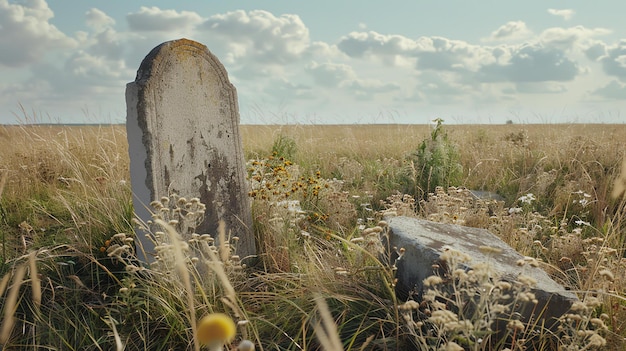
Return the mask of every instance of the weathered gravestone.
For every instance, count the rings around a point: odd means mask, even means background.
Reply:
[[[400,299],[406,299],[413,292],[420,294],[424,289],[423,280],[437,272],[432,266],[443,265],[439,258],[445,250],[452,249],[468,255],[472,260],[463,264],[462,269],[469,270],[479,263],[488,263],[502,280],[514,282],[523,274],[535,280],[536,284],[532,289],[537,301],[536,305],[530,303],[518,309],[524,322],[533,320],[543,322],[545,327],[551,328],[556,320],[570,309],[572,303],[578,300],[577,296],[550,278],[547,273],[540,268],[534,268],[527,265],[520,267],[517,262],[524,261],[524,257],[493,234],[483,229],[434,222],[408,217],[387,217],[388,231],[385,245],[391,248],[403,249],[403,254],[396,260],[397,274],[396,290]]]
[[[226,69],[205,46],[192,40],[182,39],[163,43],[152,50],[144,59],[139,67],[135,81],[128,84],[126,90],[127,116],[127,131],[129,146],[131,182],[134,198],[134,208],[137,216],[145,221],[151,219],[147,206],[153,201],[173,193],[186,198],[198,198],[207,206],[204,220],[195,231],[199,233],[216,234],[219,221],[224,221],[226,229],[231,235],[240,237],[237,253],[242,257],[255,254],[255,244],[252,228],[251,211],[246,189],[244,156],[239,131],[239,116],[236,89],[229,81]],[[151,240],[139,236],[145,254],[138,249],[139,258],[146,262],[151,262],[154,245]]]

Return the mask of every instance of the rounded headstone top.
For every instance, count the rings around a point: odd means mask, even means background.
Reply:
[[[182,59],[192,57],[199,57],[211,62],[214,67],[219,71],[221,76],[224,76],[228,82],[226,70],[219,60],[213,55],[205,45],[190,39],[182,38],[176,40],[168,41],[161,44],[152,49],[145,57],[142,61],[136,75],[135,82],[145,81],[155,74],[160,71],[160,65],[169,55],[175,55],[178,59]]]

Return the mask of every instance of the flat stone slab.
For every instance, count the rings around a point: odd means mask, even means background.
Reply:
[[[523,319],[527,321],[532,318],[546,321],[546,326],[550,327],[556,318],[568,311],[574,301],[578,300],[577,296],[553,280],[542,269],[525,266],[521,267],[517,264],[519,260],[524,260],[524,257],[495,235],[483,229],[434,222],[408,217],[390,217],[385,219],[389,225],[388,236],[388,244],[390,248],[403,249],[404,253],[396,260],[397,278],[396,290],[399,299],[407,299],[412,292],[419,294],[424,290],[423,283],[424,279],[436,273],[433,265],[440,264],[440,256],[448,248],[470,255],[471,259],[464,268],[468,270],[478,263],[489,263],[502,280],[513,282],[522,274],[533,278],[538,283],[532,290],[539,304],[522,308]],[[485,247],[493,248],[499,253],[489,253]]]
[[[500,195],[496,193],[487,191],[475,190],[470,190],[470,192],[474,198],[484,200],[488,200],[505,201],[506,199]]]

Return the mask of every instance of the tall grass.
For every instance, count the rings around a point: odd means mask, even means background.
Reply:
[[[237,337],[225,347],[233,350],[244,338],[252,341],[259,350],[296,350],[521,349],[527,339],[565,349],[623,348],[626,326],[624,238],[626,233],[623,165],[626,146],[626,126],[442,126],[462,172],[451,188],[429,188],[422,175],[414,179],[425,195],[417,198],[401,194],[405,170],[426,140],[432,139],[433,130],[426,126],[242,126],[259,254],[257,266],[244,266],[236,252],[237,236],[216,239],[204,232],[182,237],[176,229],[175,206],[182,206],[176,198],[155,199],[156,226],[150,226],[159,251],[157,263],[148,267],[138,263],[134,254],[135,236],[145,234],[133,223],[124,126],[88,127],[0,126],[0,319],[0,344],[6,349],[121,350],[198,350],[196,320],[215,312],[225,313],[237,322]],[[579,294],[582,303],[563,318],[558,335],[535,326],[519,325],[512,314],[505,339],[481,343],[476,341],[495,337],[482,315],[463,315],[456,309],[438,304],[451,289],[431,279],[431,300],[397,301],[394,290],[394,269],[386,261],[380,238],[386,231],[382,214],[403,214],[439,221],[487,228],[527,256],[531,256],[558,281]],[[497,192],[505,201],[477,200],[467,189]],[[499,307],[496,297],[476,306],[485,311]],[[470,291],[481,287],[457,280],[455,288]],[[189,198],[200,217],[202,208]],[[438,317],[452,318],[450,325]]]

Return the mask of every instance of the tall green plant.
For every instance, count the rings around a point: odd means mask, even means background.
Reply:
[[[291,137],[281,134],[279,134],[274,140],[272,147],[272,152],[273,156],[280,157],[290,160],[294,160],[297,152],[297,145],[295,140]]]
[[[433,121],[437,123],[432,131],[429,138],[424,139],[416,151],[410,154],[406,160],[406,170],[402,180],[404,192],[423,199],[430,192],[434,192],[436,186],[442,186],[447,187],[453,185],[460,185],[462,174],[462,168],[459,153],[453,142],[449,140],[448,136],[442,125],[444,121],[439,117]]]

